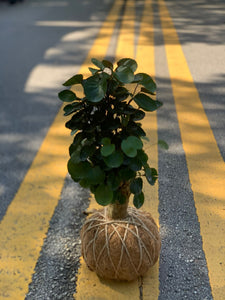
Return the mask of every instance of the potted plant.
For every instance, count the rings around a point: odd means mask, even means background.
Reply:
[[[73,90],[67,89],[60,92],[58,96],[63,102],[69,102],[64,108],[65,116],[71,115],[65,126],[70,129],[74,139],[69,148],[70,157],[68,163],[68,171],[74,181],[79,183],[82,187],[87,188],[93,193],[98,204],[106,208],[99,210],[86,220],[81,232],[82,248],[82,254],[89,268],[104,278],[124,280],[133,280],[147,271],[158,259],[161,243],[157,227],[151,215],[137,210],[144,204],[143,179],[145,176],[149,184],[154,185],[158,177],[156,169],[150,167],[148,163],[148,157],[143,148],[142,140],[147,138],[140,122],[145,116],[145,112],[152,112],[163,106],[161,102],[154,99],[156,90],[156,84],[148,74],[142,73],[135,74],[138,65],[134,59],[125,58],[118,61],[115,69],[112,63],[106,60],[100,61],[96,59],[91,59],[96,68],[89,68],[91,76],[84,79],[82,74],[77,74],[62,84],[67,87],[74,86]],[[83,97],[76,96],[76,85],[81,85],[83,89]],[[133,203],[135,208],[128,207],[129,199],[133,194]],[[165,143],[161,141],[161,145],[165,147]]]

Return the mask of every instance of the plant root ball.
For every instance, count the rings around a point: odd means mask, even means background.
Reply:
[[[161,246],[160,238],[157,226],[151,215],[148,213],[139,211],[134,208],[128,208],[128,215],[125,219],[119,220],[111,220],[105,218],[104,210],[96,211],[90,218],[86,220],[81,232],[82,248],[82,254],[89,269],[96,272],[98,276],[107,279],[111,279],[131,281],[136,279],[146,273],[150,267],[154,265],[158,259]]]

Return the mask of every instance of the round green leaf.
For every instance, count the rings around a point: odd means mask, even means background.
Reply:
[[[154,185],[158,177],[157,170],[155,168],[151,168],[147,165],[144,167],[145,171],[145,175],[147,180],[150,185]]]
[[[102,62],[95,58],[92,58],[91,60],[93,64],[102,70],[104,69],[104,64]]]
[[[162,103],[158,101],[152,99],[148,96],[146,94],[140,93],[134,97],[134,100],[138,106],[142,108],[143,110],[148,111],[154,111],[158,109],[158,108],[162,106]]]
[[[102,149],[101,147],[101,152],[102,156],[106,157],[112,154],[115,150],[115,145],[113,144],[109,144],[111,145],[103,145]]]
[[[144,195],[142,191],[140,194],[135,194],[133,199],[133,203],[136,208],[138,209],[143,205],[144,201]]]
[[[95,185],[104,183],[105,175],[104,170],[103,172],[99,166],[94,166],[96,167],[91,168],[88,173],[87,175],[87,179],[91,185]]]
[[[145,116],[145,112],[141,110],[137,110],[139,109],[135,110],[134,114],[132,116],[133,121],[137,121],[142,120]]]
[[[78,74],[72,77],[63,84],[65,86],[71,86],[77,84],[81,84],[83,80],[83,76],[82,74]]]
[[[134,171],[138,171],[142,169],[142,165],[143,166],[141,161],[137,158],[137,156],[133,158],[132,158],[129,164],[129,168]]]
[[[100,185],[99,185],[95,191],[95,198],[98,204],[104,206],[105,206],[111,203],[113,199],[113,191],[106,185],[102,185],[104,184]]]
[[[139,84],[143,85],[145,89],[149,92],[153,94],[154,92],[155,94],[156,89],[156,85],[153,79],[148,74],[144,73],[139,73],[135,75],[134,82],[138,82]]]
[[[72,152],[71,157],[70,159],[73,164],[79,164],[77,163],[81,162],[80,153],[81,152],[80,149],[81,149],[80,146],[79,147],[75,147],[77,148]]]
[[[130,83],[132,82],[134,78],[134,74],[131,68],[126,66],[120,65],[122,66],[119,66],[116,70],[115,75],[118,80],[123,83]]]
[[[101,143],[104,145],[110,145],[111,143],[111,142],[110,138],[106,137],[104,137],[103,139],[102,137]]]
[[[107,82],[105,78],[104,77],[100,77],[99,74],[97,74],[95,75],[90,77],[83,81],[83,84],[84,92],[88,100],[88,101],[96,103],[97,102],[101,101],[104,97],[106,93],[107,87]]]
[[[107,179],[107,185],[114,191],[118,189],[120,185],[122,180],[121,179],[119,175],[115,174],[115,172],[110,172]]]
[[[73,161],[72,156],[68,162],[68,170],[73,180],[77,181],[77,179],[84,179],[88,176],[87,175],[91,169],[92,168],[89,162],[80,162],[76,164]]]
[[[130,186],[130,192],[134,194],[140,194],[142,191],[143,186],[143,182],[141,178],[139,177],[140,178],[135,178],[135,179],[131,181]]]
[[[80,159],[83,161],[87,160],[87,158],[93,155],[96,150],[96,146],[93,144],[91,145],[86,145],[81,149],[80,154]]]
[[[87,179],[83,179],[79,181],[80,186],[84,188],[90,188],[90,183]]]
[[[113,144],[111,144],[111,142],[110,138],[106,137],[107,138],[102,138],[101,142],[103,145],[101,149],[101,152],[102,156],[106,157],[112,154],[115,150],[115,145]]]
[[[146,153],[145,153],[143,149],[139,150],[137,152],[137,157],[141,162],[143,165],[147,165],[146,164],[148,160],[148,157]]]
[[[65,113],[63,114],[66,116],[67,116],[78,110],[80,110],[82,108],[82,104],[79,102],[74,102],[74,103],[66,105],[63,109]]]
[[[68,102],[72,102],[77,99],[76,94],[70,90],[64,90],[60,92],[59,92],[58,96],[61,101]]]
[[[117,168],[122,165],[123,161],[123,155],[122,153],[117,151],[106,157],[104,157],[104,161],[108,167],[113,168]]]
[[[136,71],[137,67],[137,62],[133,59],[128,58],[124,58],[120,60],[119,60],[117,64],[119,66],[124,66],[128,67],[134,72]]]
[[[135,157],[137,155],[137,151],[138,149],[142,149],[143,145],[142,141],[138,138],[134,136],[129,136],[128,138],[122,141],[121,146],[122,149],[125,154],[129,157]]]
[[[93,75],[94,75],[99,72],[99,69],[97,69],[89,67],[88,69],[89,69],[92,74]]]
[[[135,178],[136,174],[136,172],[132,170],[128,167],[125,167],[119,170],[119,174],[120,178],[124,181],[127,181],[131,179]]]

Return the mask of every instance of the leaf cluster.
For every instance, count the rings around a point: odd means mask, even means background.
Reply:
[[[148,161],[148,157],[143,148],[143,144],[142,139],[146,139],[146,134],[140,122],[145,116],[145,112],[151,112],[156,110],[163,105],[160,101],[155,100],[156,85],[154,81],[148,74],[142,73],[135,74],[137,67],[136,60],[125,58],[118,61],[115,70],[111,62],[106,60],[100,61],[96,59],[91,59],[96,68],[89,68],[91,76],[85,79],[80,73],[67,80],[63,85],[67,87],[73,86],[73,91],[69,89],[65,89],[58,94],[60,100],[65,101],[64,112],[64,116],[72,116],[66,123],[66,127],[71,130],[71,134],[74,135],[73,143],[69,147],[70,158],[68,162],[68,170],[73,180],[85,188],[89,188],[94,194],[97,202],[101,205],[105,206],[117,200],[122,204],[125,200],[120,188],[124,182],[129,182],[134,204],[138,209],[144,204],[143,183],[142,177],[145,176],[150,185],[154,185],[158,177],[157,170],[149,166]],[[79,98],[76,94],[76,85],[81,85],[83,89],[83,97]]]

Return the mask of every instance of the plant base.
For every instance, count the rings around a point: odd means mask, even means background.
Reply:
[[[82,254],[86,263],[90,270],[95,271],[101,278],[111,279],[132,281],[145,274],[151,266],[155,264],[159,256],[161,245],[160,237],[157,226],[152,217],[149,213],[142,212],[134,208],[128,208],[128,214],[126,218],[121,220],[117,220],[107,219],[104,210],[100,210],[92,215],[84,224],[81,232],[82,248]]]

